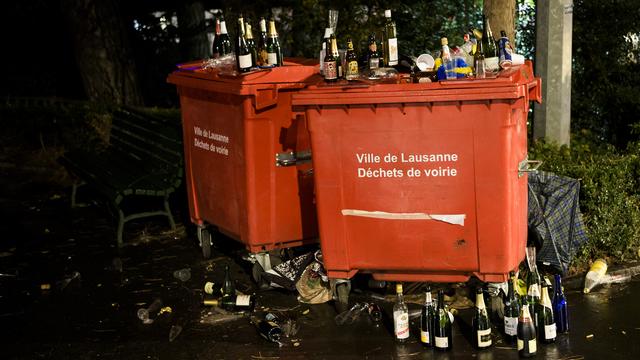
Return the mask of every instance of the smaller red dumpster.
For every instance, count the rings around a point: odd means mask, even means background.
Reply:
[[[292,101],[294,108],[305,111],[311,136],[317,207],[324,264],[331,278],[349,278],[359,271],[372,273],[374,278],[382,280],[451,282],[466,281],[472,274],[484,281],[505,281],[509,271],[515,269],[524,257],[527,229],[527,117],[530,100],[540,101],[540,79],[533,76],[531,62],[502,72],[497,78],[480,80],[470,79],[421,84],[317,85],[295,93]]]
[[[252,252],[256,252],[298,245],[308,242],[317,242],[317,228],[315,206],[313,202],[313,181],[310,161],[310,142],[303,115],[293,113],[291,107],[291,95],[307,85],[303,82],[318,71],[317,65],[306,65],[302,62],[287,61],[284,66],[237,75],[226,75],[221,72],[202,70],[199,64],[187,64],[168,76],[168,82],[176,84],[180,98],[183,125],[186,177],[191,221],[202,226],[209,224],[244,244]],[[208,242],[203,241],[204,256]]]

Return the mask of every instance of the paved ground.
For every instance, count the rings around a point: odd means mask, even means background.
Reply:
[[[98,205],[69,210],[68,189],[45,180],[48,169],[36,166],[16,165],[5,160],[0,162],[2,185],[0,192],[0,338],[3,359],[344,359],[383,359],[396,358],[419,359],[516,359],[518,354],[512,346],[503,342],[499,330],[495,329],[495,347],[479,352],[471,348],[469,338],[470,310],[461,311],[454,324],[454,350],[448,353],[438,353],[421,347],[416,338],[417,321],[412,322],[413,337],[407,345],[398,345],[393,342],[387,321],[377,327],[365,315],[349,326],[337,326],[333,321],[336,311],[332,303],[311,306],[298,303],[293,293],[270,290],[259,292],[250,277],[249,264],[242,260],[243,249],[231,240],[222,241],[211,260],[203,260],[192,234],[182,226],[176,232],[167,232],[163,219],[138,222],[126,229],[126,246],[119,251],[115,247],[115,230],[109,215]],[[640,282],[632,281],[624,284],[602,287],[588,295],[568,290],[571,333],[559,336],[556,344],[540,345],[538,358],[563,359],[640,359],[640,315],[636,302],[640,295]],[[211,309],[200,306],[204,281],[222,282],[224,264],[230,265],[239,290],[256,293],[259,309],[267,308],[281,316],[293,319],[299,327],[297,334],[285,339],[282,347],[262,340],[246,316],[210,314]],[[144,325],[136,318],[136,310],[159,296],[173,310],[150,325]],[[367,289],[355,288],[351,301],[373,301]],[[173,271],[190,267],[191,278],[183,283],[173,277]],[[177,324],[184,328],[174,341],[169,341],[170,327]],[[387,314],[392,303],[378,301]],[[80,274],[79,278],[64,282],[75,270]],[[418,305],[410,304],[410,309],[419,309]]]

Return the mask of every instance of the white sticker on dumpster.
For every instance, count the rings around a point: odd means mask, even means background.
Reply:
[[[456,225],[464,226],[464,223],[466,216],[465,214],[438,214],[416,213],[394,213],[379,211],[371,211],[352,209],[344,209],[341,211],[344,216],[355,216],[373,218],[397,220],[433,220],[440,221]]]
[[[401,178],[406,177],[410,178],[429,177],[454,177],[458,176],[458,170],[456,166],[459,160],[459,155],[456,153],[404,153],[406,152],[379,154],[371,153],[359,153],[355,154],[357,163],[363,166],[357,166],[357,178]]]
[[[229,141],[229,137],[225,135],[217,133],[208,129],[203,129],[197,126],[193,126],[194,136],[194,147],[215,153],[225,156],[229,156],[229,151],[228,147]]]

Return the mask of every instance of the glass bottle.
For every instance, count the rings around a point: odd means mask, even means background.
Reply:
[[[507,297],[504,303],[504,331],[506,340],[510,343],[515,343],[517,336],[517,329],[518,319],[520,312],[520,306],[518,298],[515,293],[515,288],[517,285],[517,278],[513,272],[510,275],[510,280],[508,283],[508,292]]]
[[[454,60],[450,52],[448,45],[448,39],[444,36],[441,40],[442,49],[441,54],[442,64],[444,68],[447,80],[456,78],[455,67]]]
[[[387,9],[384,13],[385,15],[384,37],[383,48],[384,62],[384,66],[388,67],[398,65],[398,46],[397,39],[396,24],[391,17],[391,10]]]
[[[255,41],[253,35],[252,27],[248,20],[245,23],[245,36],[247,45],[251,54],[252,62],[253,67],[258,65],[257,58],[257,49]]]
[[[541,294],[540,289],[540,275],[539,275],[536,263],[535,248],[531,247],[526,250],[530,253],[528,261],[528,265],[529,269],[526,280],[527,288],[527,302],[529,305],[529,312],[534,321],[534,325],[537,329],[538,323],[537,312],[536,312],[540,299]]]
[[[255,303],[254,299],[251,295],[237,294],[232,295],[226,295],[218,299],[205,299],[203,302],[204,305],[209,306],[217,306],[222,308],[228,311],[245,311],[252,310]]]
[[[435,310],[432,299],[431,288],[428,286],[425,292],[425,302],[422,309],[421,318],[421,335],[420,340],[423,345],[429,347],[433,347],[434,337],[435,315]]]
[[[338,80],[338,71],[337,58],[333,54],[332,47],[333,49],[334,45],[337,51],[337,46],[335,37],[328,39],[326,47],[327,49],[327,53],[324,58],[323,65],[324,70],[323,74],[325,82],[334,82]]]
[[[225,271],[224,280],[222,288],[222,296],[231,295],[235,295],[236,291],[235,290],[235,285],[231,278],[229,265],[225,265]]]
[[[481,287],[476,290],[476,296],[475,313],[472,320],[473,338],[474,345],[479,349],[484,349],[489,347],[492,345],[491,326],[484,300],[484,295]]]
[[[346,72],[345,76],[346,80],[357,80],[359,77],[359,72],[357,56],[354,49],[352,39],[348,37],[347,44],[347,51],[345,56],[346,58]]]
[[[377,49],[377,44],[374,32],[369,35],[368,43],[367,64],[367,68],[371,70],[379,69],[380,65],[380,55]]]
[[[236,60],[238,71],[242,72],[246,72],[250,71],[251,67],[253,66],[251,53],[248,46],[246,41],[245,34],[244,20],[241,14],[238,20],[238,31],[236,45]]]
[[[489,21],[484,15],[483,17],[483,22],[484,26],[483,30],[482,39],[481,39],[485,57],[485,61],[487,70],[492,71],[497,71],[499,62],[498,55],[498,50],[495,39],[493,35]]]
[[[214,40],[212,46],[212,58],[216,58],[220,56],[220,52],[219,47],[220,49],[221,33],[221,25],[220,18],[216,18],[215,23],[215,35]]]
[[[538,338],[545,343],[550,343],[556,341],[556,326],[551,301],[548,292],[548,286],[546,282],[542,282],[542,287],[541,300],[538,312]]]
[[[486,78],[485,59],[484,49],[483,48],[482,41],[477,42],[475,54],[474,52],[473,56],[474,62],[475,78],[482,79]]]
[[[262,16],[259,22],[260,30],[258,39],[257,50],[257,62],[259,66],[264,66],[268,63],[267,46],[267,35],[266,20]]]
[[[517,347],[520,357],[530,357],[535,355],[537,351],[537,344],[535,327],[529,311],[529,307],[526,299],[525,298],[518,321],[517,336]]]
[[[556,323],[557,331],[560,333],[565,333],[569,330],[567,305],[566,298],[563,291],[561,281],[561,276],[557,273],[554,278],[555,286],[554,297],[553,302],[554,316]]]
[[[231,53],[231,41],[227,30],[226,23],[223,16],[220,20],[220,33],[219,40],[217,44],[217,48],[214,50],[213,57],[215,58],[219,57],[224,56]]]
[[[275,20],[270,19],[269,24],[269,28],[267,44],[267,57],[268,65],[273,66],[282,66],[282,55],[281,48],[279,43],[278,34],[276,30],[275,24]]]
[[[453,344],[452,339],[452,325],[450,316],[444,303],[444,290],[438,290],[438,303],[436,311],[436,317],[434,331],[434,345],[437,350],[445,351],[451,349]]]
[[[410,333],[409,328],[409,319],[408,308],[404,300],[402,284],[396,284],[396,295],[397,293],[396,301],[393,307],[393,315],[394,333],[396,341],[403,343],[407,341],[409,337]]]

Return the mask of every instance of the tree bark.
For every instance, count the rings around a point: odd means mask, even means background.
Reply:
[[[74,37],[76,59],[87,97],[91,101],[130,105],[141,105],[143,101],[137,77],[133,55],[128,40],[126,27],[120,12],[118,0],[63,0],[61,3],[70,29]]]
[[[515,12],[516,0],[484,0],[483,5],[483,10],[486,17],[489,21],[495,40],[500,39],[500,31],[504,30],[511,42],[515,42]]]
[[[196,60],[203,59],[210,56],[210,52],[206,30],[206,24],[204,14],[204,7],[202,1],[187,1],[181,3],[177,11],[178,21],[178,29],[181,42],[181,47],[183,59],[188,60]]]

